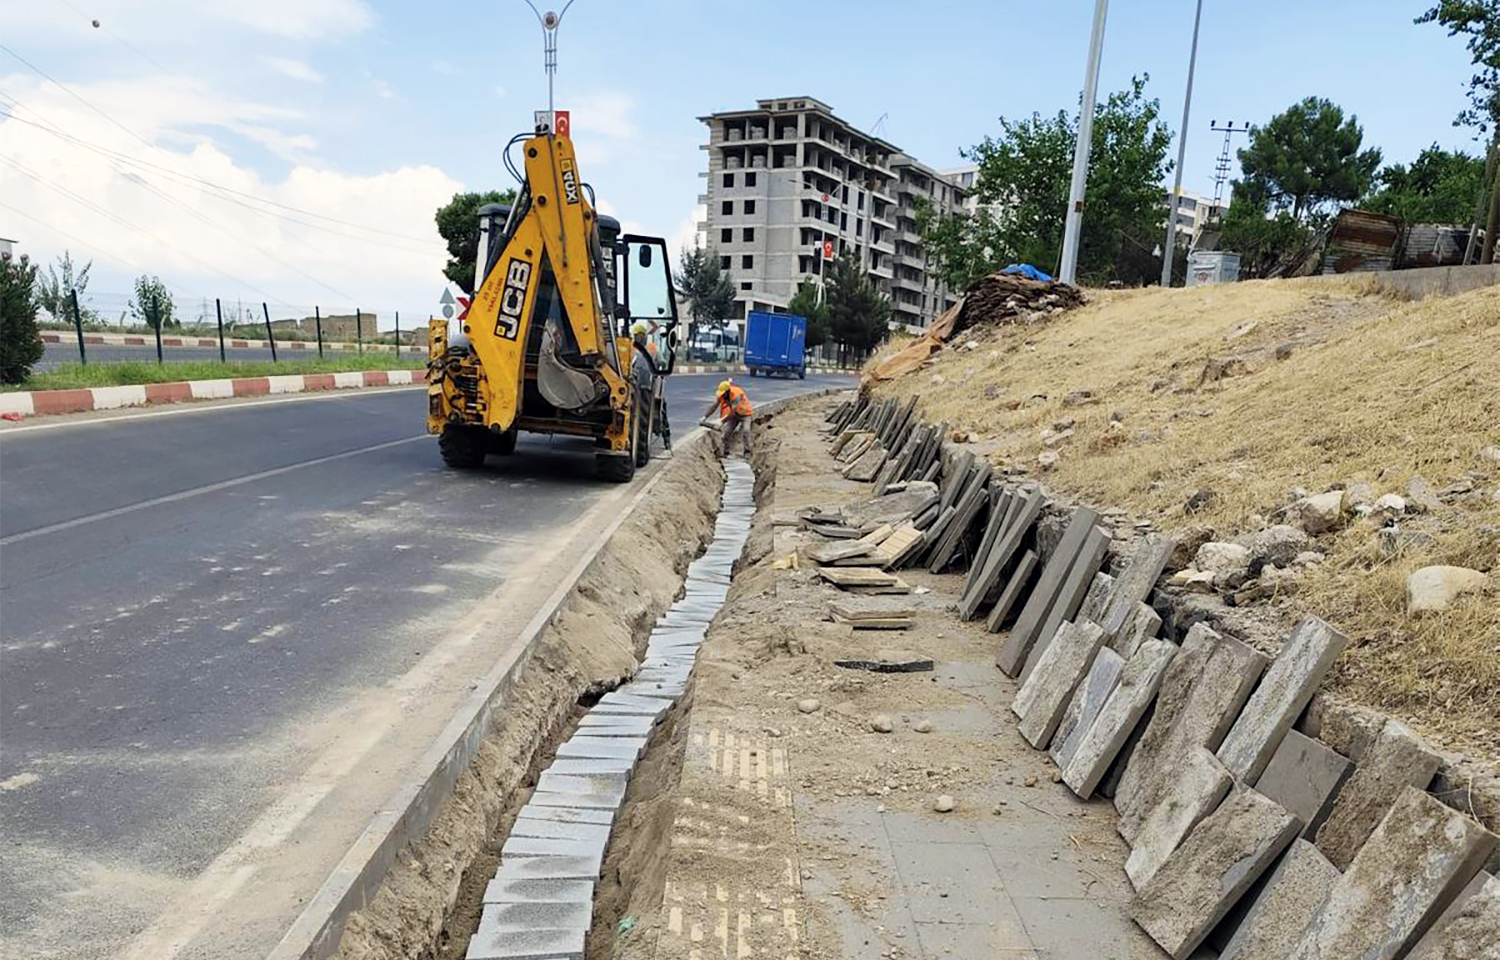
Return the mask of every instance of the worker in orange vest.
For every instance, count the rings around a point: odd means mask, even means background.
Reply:
[[[716,388],[714,400],[709,404],[704,416],[705,422],[717,407],[720,417],[722,434],[721,455],[728,455],[731,443],[736,433],[743,437],[744,454],[748,457],[751,452],[751,420],[753,416],[753,408],[745,391],[730,379],[725,379]]]

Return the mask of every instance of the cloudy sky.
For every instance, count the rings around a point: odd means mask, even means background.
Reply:
[[[427,316],[442,290],[443,251],[431,214],[456,191],[509,186],[499,151],[546,103],[539,28],[523,0],[391,2],[367,0],[0,0],[0,182],[0,233],[44,263],[66,250],[95,263],[91,291],[107,316],[141,272],[160,275],[184,302],[270,302],[273,312],[378,310],[382,324]],[[690,241],[704,166],[702,114],[748,106],[761,97],[810,94],[937,168],[961,163],[960,149],[997,130],[996,117],[1055,111],[1077,99],[1093,0],[904,2],[893,0],[578,0],[562,24],[558,104],[571,110],[581,167],[605,208],[635,229]],[[1210,194],[1220,136],[1208,132],[1210,119],[1260,122],[1305,95],[1327,96],[1359,116],[1369,142],[1403,163],[1431,142],[1474,150],[1471,133],[1451,127],[1469,70],[1461,42],[1411,20],[1427,4],[1394,0],[1207,0],[1184,188]],[[1114,0],[1105,44],[1101,94],[1144,72],[1173,129],[1179,125],[1193,0]]]

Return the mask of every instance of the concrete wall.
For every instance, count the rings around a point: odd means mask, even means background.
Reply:
[[[1500,264],[1434,267],[1394,271],[1384,271],[1361,274],[1374,280],[1383,291],[1416,299],[1422,299],[1432,296],[1451,296],[1490,286],[1500,285]],[[1329,277],[1346,277],[1352,274],[1329,275]]]

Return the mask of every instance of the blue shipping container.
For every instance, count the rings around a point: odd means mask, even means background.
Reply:
[[[752,377],[774,372],[805,378],[806,370],[805,348],[806,320],[803,316],[752,311],[747,318],[744,351],[744,362]]]

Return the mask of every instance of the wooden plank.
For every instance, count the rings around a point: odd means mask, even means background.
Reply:
[[[905,605],[894,605],[885,604],[873,607],[856,605],[845,602],[833,601],[828,604],[829,611],[834,615],[849,620],[888,618],[909,618],[915,616],[916,612],[915,608]]]
[[[1025,499],[1020,507],[1015,521],[1008,527],[988,558],[983,572],[974,582],[974,588],[961,599],[959,606],[960,617],[965,620],[973,620],[982,605],[987,602],[1002,570],[1019,548],[1026,534],[1034,524],[1042,509],[1043,499],[1041,491],[1034,489]]]
[[[819,568],[816,572],[823,579],[838,586],[868,587],[893,585],[900,580],[894,575],[881,571],[865,568],[844,569],[840,568]]]
[[[882,560],[884,566],[889,567],[898,563],[908,557],[914,548],[922,542],[924,534],[914,526],[907,524],[900,527],[876,548],[874,555]]]

